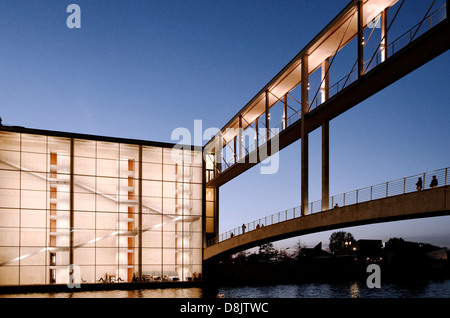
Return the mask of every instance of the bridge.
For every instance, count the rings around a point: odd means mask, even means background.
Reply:
[[[204,174],[205,192],[205,241],[204,260],[209,259],[226,251],[232,252],[266,242],[311,232],[357,224],[364,224],[429,215],[440,215],[448,212],[448,188],[443,188],[410,193],[406,191],[379,199],[361,200],[361,190],[356,191],[356,203],[334,210],[334,202],[329,201],[329,122],[353,107],[450,49],[450,24],[448,20],[448,0],[431,0],[423,2],[425,8],[414,7],[415,13],[410,17],[415,21],[410,25],[402,25],[403,32],[394,32],[398,15],[408,4],[408,0],[353,0],[263,88],[204,146],[205,168]],[[300,216],[292,217],[289,221],[269,226],[224,240],[219,235],[219,191],[221,186],[300,139],[301,143],[300,175],[301,181],[300,206],[289,213]],[[309,133],[319,128],[322,132],[322,188],[321,201],[314,203],[309,203]],[[353,47],[355,58],[342,78],[330,86],[330,74],[335,75],[335,57],[350,52],[343,47]],[[442,197],[439,208],[432,200],[436,194]],[[411,200],[419,200],[421,204],[410,205]],[[448,185],[446,178],[444,184]]]
[[[222,255],[228,255],[269,242],[301,235],[344,227],[411,219],[446,215],[450,215],[450,168],[446,168],[396,180],[331,197],[329,201],[334,204],[332,209],[302,216],[300,207],[287,210],[245,224],[245,231],[241,228],[236,228],[208,241],[207,246],[204,250],[204,260],[215,258]],[[427,189],[418,190],[416,184],[419,177]],[[435,188],[428,186],[435,175],[439,185]],[[310,203],[311,211],[316,206],[320,207],[320,201]]]

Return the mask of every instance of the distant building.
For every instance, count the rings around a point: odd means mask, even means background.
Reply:
[[[356,254],[358,259],[361,260],[368,260],[372,261],[377,260],[381,257],[382,251],[382,241],[380,240],[361,239],[361,240],[356,241],[353,245],[352,250],[354,254]]]
[[[302,248],[300,253],[300,257],[313,258],[322,257],[326,257],[331,255],[331,254],[322,249],[322,242],[321,242],[318,244],[313,248]]]

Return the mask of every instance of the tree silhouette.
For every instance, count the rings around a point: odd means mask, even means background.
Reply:
[[[330,237],[329,240],[329,248],[332,254],[341,254],[345,252],[348,248],[350,245],[354,244],[355,240],[352,234],[344,231],[339,231],[337,232],[333,232]]]
[[[274,247],[273,243],[269,243],[259,246],[259,250],[258,253],[260,261],[269,261],[273,260],[273,258],[277,256],[278,252]]]

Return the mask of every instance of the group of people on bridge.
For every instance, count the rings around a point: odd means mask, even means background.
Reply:
[[[438,185],[438,181],[436,177],[437,176],[433,176],[429,187],[432,188],[436,188]],[[417,191],[423,190],[422,189],[423,182],[421,177],[419,177],[417,183],[416,182]]]

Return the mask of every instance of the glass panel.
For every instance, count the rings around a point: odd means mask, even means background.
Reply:
[[[21,175],[21,187],[22,189],[46,191],[47,187],[47,174],[45,173],[37,173],[39,172],[30,173],[22,172]]]
[[[54,152],[56,153],[70,155],[70,139],[68,138],[55,137],[49,136],[47,142],[48,140],[48,148],[47,153],[51,153]]]
[[[96,156],[96,146],[97,142],[96,141],[84,140],[74,139],[74,156],[79,157],[84,157],[95,158]]]
[[[32,227],[45,229],[47,226],[47,215],[46,210],[30,210],[22,209],[20,213],[21,218],[21,226],[24,227]],[[17,214],[19,213],[14,213]]]
[[[0,223],[1,227],[15,227],[19,226],[19,220],[20,210],[18,209],[0,209]]]
[[[20,198],[20,190],[2,189],[0,192],[0,207],[5,208],[19,208]]]
[[[20,152],[8,151],[0,150],[0,169],[11,170],[19,170],[20,168]]]
[[[214,202],[206,202],[206,216],[209,217],[214,217],[215,214],[214,209]]]
[[[119,158],[119,144],[115,143],[98,141],[97,144],[97,158],[111,159],[115,159]]]
[[[164,167],[160,164],[150,163],[143,163],[143,167],[142,176],[143,179],[152,180],[161,180],[162,178],[162,167]]]
[[[153,163],[157,163],[162,164],[162,148],[146,146],[143,146],[143,162]]]
[[[1,170],[0,171],[0,188],[20,189],[20,173],[19,171]]]
[[[20,134],[18,133],[14,133],[1,131],[0,134],[0,149],[5,150],[9,150],[20,151]]]
[[[74,158],[74,174],[85,175],[95,175],[96,173],[96,162],[95,158],[75,157]]]
[[[209,233],[214,233],[214,219],[212,218],[207,217],[206,220],[206,232]]]
[[[162,182],[158,181],[148,181],[144,180],[143,182],[142,180],[142,194],[143,196],[154,197],[158,197],[158,198],[162,197]]]
[[[97,159],[97,176],[101,176],[106,177],[104,176],[114,177],[118,176],[118,162],[117,160],[103,159]]]
[[[171,165],[178,164],[182,164],[183,162],[183,151],[175,148],[164,148],[163,151],[163,160],[164,164],[173,164]]]
[[[47,151],[47,137],[45,136],[26,134],[22,134],[22,138],[21,151],[24,152],[29,152],[40,153],[45,154]]]
[[[21,157],[22,169],[28,171],[46,172],[47,170],[47,154],[31,153],[22,152]]]

